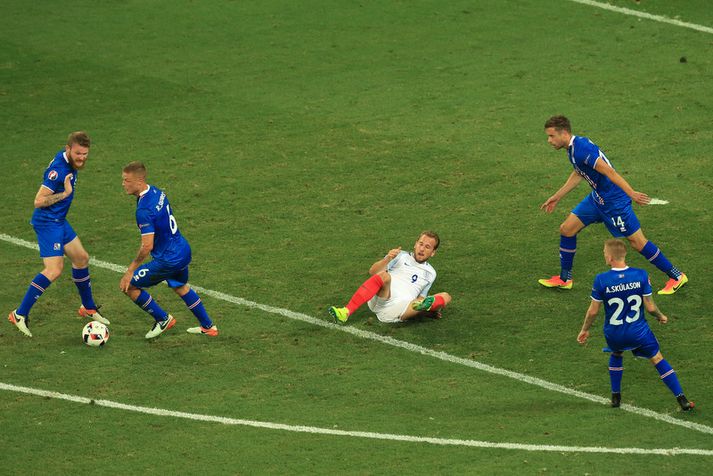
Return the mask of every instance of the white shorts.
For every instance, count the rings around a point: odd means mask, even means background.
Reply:
[[[400,299],[392,297],[388,299],[385,299],[375,296],[370,300],[368,302],[368,307],[376,314],[379,321],[387,323],[401,322],[400,318],[402,315],[408,308],[411,302],[411,299]]]

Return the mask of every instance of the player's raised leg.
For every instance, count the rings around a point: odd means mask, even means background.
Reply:
[[[695,403],[687,399],[684,393],[674,370],[669,363],[665,360],[660,351],[649,360],[655,367],[659,374],[662,381],[666,385],[676,398],[682,410],[687,411],[695,407]]]
[[[686,284],[688,280],[687,276],[671,263],[659,248],[645,237],[641,228],[627,238],[633,248],[635,249],[660,270],[670,277],[665,286],[656,294],[667,295],[673,294]]]
[[[420,314],[427,313],[433,313],[434,316],[440,317],[440,310],[449,305],[452,299],[449,293],[442,292],[426,297],[426,298],[414,300],[411,304],[401,316],[400,319],[403,321],[410,319]]]
[[[560,241],[559,254],[561,266],[560,274],[547,279],[541,279],[537,281],[542,285],[549,288],[572,289],[573,284],[572,275],[573,262],[576,251],[577,234],[586,226],[577,215],[570,213],[566,220],[560,226]]]
[[[197,293],[187,284],[179,287],[173,288],[174,290],[184,302],[188,308],[194,315],[199,320],[200,326],[186,329],[188,333],[197,334],[201,334],[211,336],[218,336],[218,328],[214,324],[206,311],[201,299]]]
[[[100,322],[107,325],[111,322],[98,312],[98,307],[94,300],[91,285],[89,269],[89,256],[87,252],[84,248],[78,236],[76,236],[73,240],[66,244],[64,248],[65,253],[72,262],[72,279],[76,286],[82,303],[78,310],[80,316],[89,318]]]
[[[423,299],[416,300],[411,303],[411,307],[414,311],[423,312],[435,311],[445,307],[451,302],[451,297],[447,292],[442,292],[427,297]]]
[[[346,322],[349,316],[355,312],[362,305],[377,295],[384,299],[390,298],[390,286],[391,278],[388,272],[383,271],[373,275],[369,278],[359,287],[345,307],[339,307],[333,306],[329,308],[330,315],[338,322]]]

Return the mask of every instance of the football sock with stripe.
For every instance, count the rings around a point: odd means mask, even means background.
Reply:
[[[383,281],[379,274],[374,274],[362,284],[352,297],[346,307],[349,311],[349,315],[353,314],[358,308],[376,295],[383,285]]]
[[[609,362],[609,371],[611,386],[611,393],[621,393],[621,385],[623,374],[623,355],[617,355],[611,354]]]
[[[573,262],[576,251],[576,243],[577,239],[576,236],[568,237],[561,235],[560,240],[560,255],[561,269],[560,278],[564,281],[568,281],[572,279],[572,274]]]
[[[72,268],[72,279],[78,289],[83,306],[87,309],[96,310],[97,308],[93,298],[88,266],[87,268],[80,269]]]
[[[681,272],[674,266],[672,264],[655,244],[648,240],[647,242],[640,252],[644,257],[660,270],[665,273],[670,277],[677,280],[681,277]]]
[[[675,372],[668,362],[664,359],[655,365],[656,369],[659,373],[662,380],[675,396],[683,395],[683,391]]]
[[[444,298],[440,295],[434,295],[434,300],[430,308],[430,311],[434,311],[442,308],[445,306],[445,302]]]
[[[25,317],[29,316],[30,310],[37,300],[53,282],[41,273],[38,273],[30,284],[26,293],[20,305],[17,309],[16,313]]]
[[[156,321],[163,321],[167,319],[168,313],[160,307],[150,294],[143,290],[141,292],[137,299],[133,302],[137,305],[152,316]]]
[[[188,290],[190,291],[181,297],[188,308],[200,322],[201,326],[206,329],[212,328],[213,324],[205,309],[199,296],[193,289]]]

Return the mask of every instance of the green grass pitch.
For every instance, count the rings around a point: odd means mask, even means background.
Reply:
[[[571,170],[563,152],[550,149],[541,126],[551,114],[568,114],[577,133],[593,138],[634,188],[670,202],[667,206],[635,207],[645,232],[692,281],[677,296],[656,299],[671,324],[654,327],[664,355],[676,369],[687,395],[700,405],[693,414],[682,414],[650,363],[625,357],[624,403],[713,429],[710,370],[712,184],[713,35],[563,0],[443,1],[128,1],[25,2],[6,0],[0,42],[0,123],[3,133],[2,234],[32,242],[36,238],[28,222],[43,169],[71,130],[86,129],[94,140],[87,167],[81,174],[69,219],[93,258],[126,266],[139,248],[133,201],[121,188],[121,167],[133,159],[147,163],[150,182],[166,189],[179,225],[195,251],[190,281],[197,286],[328,321],[327,306],[344,303],[367,275],[368,266],[395,245],[410,248],[421,229],[435,229],[444,241],[432,263],[440,274],[433,291],[448,291],[455,299],[442,320],[383,326],[364,307],[347,326],[607,398],[609,390],[600,317],[586,348],[576,343],[594,275],[605,269],[601,251],[606,229],[596,225],[580,233],[572,292],[548,292],[535,281],[558,271],[558,224],[587,191],[583,183],[548,216],[538,206],[562,184]],[[3,284],[0,288],[0,383],[182,412],[341,430],[536,445],[713,449],[712,435],[347,333],[204,295],[204,303],[222,331],[216,340],[187,335],[195,319],[168,288],[153,288],[152,293],[179,323],[154,343],[143,338],[152,321],[118,291],[119,272],[92,267],[93,290],[111,320],[112,338],[104,349],[81,345],[82,320],[75,316],[79,301],[67,269],[32,310],[33,339],[23,338],[5,319],[42,265],[36,251],[0,240]],[[0,393],[0,463],[3,473],[226,474],[705,474],[711,456],[664,456],[488,449],[289,432],[155,416],[4,391]],[[713,14],[706,1],[617,1],[611,4],[713,27]],[[665,278],[635,252],[629,263],[649,270],[656,289]]]

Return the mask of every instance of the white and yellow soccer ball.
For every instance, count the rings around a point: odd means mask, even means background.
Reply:
[[[107,326],[97,321],[91,321],[84,326],[82,333],[82,341],[89,346],[96,347],[103,346],[108,341],[110,334]]]

